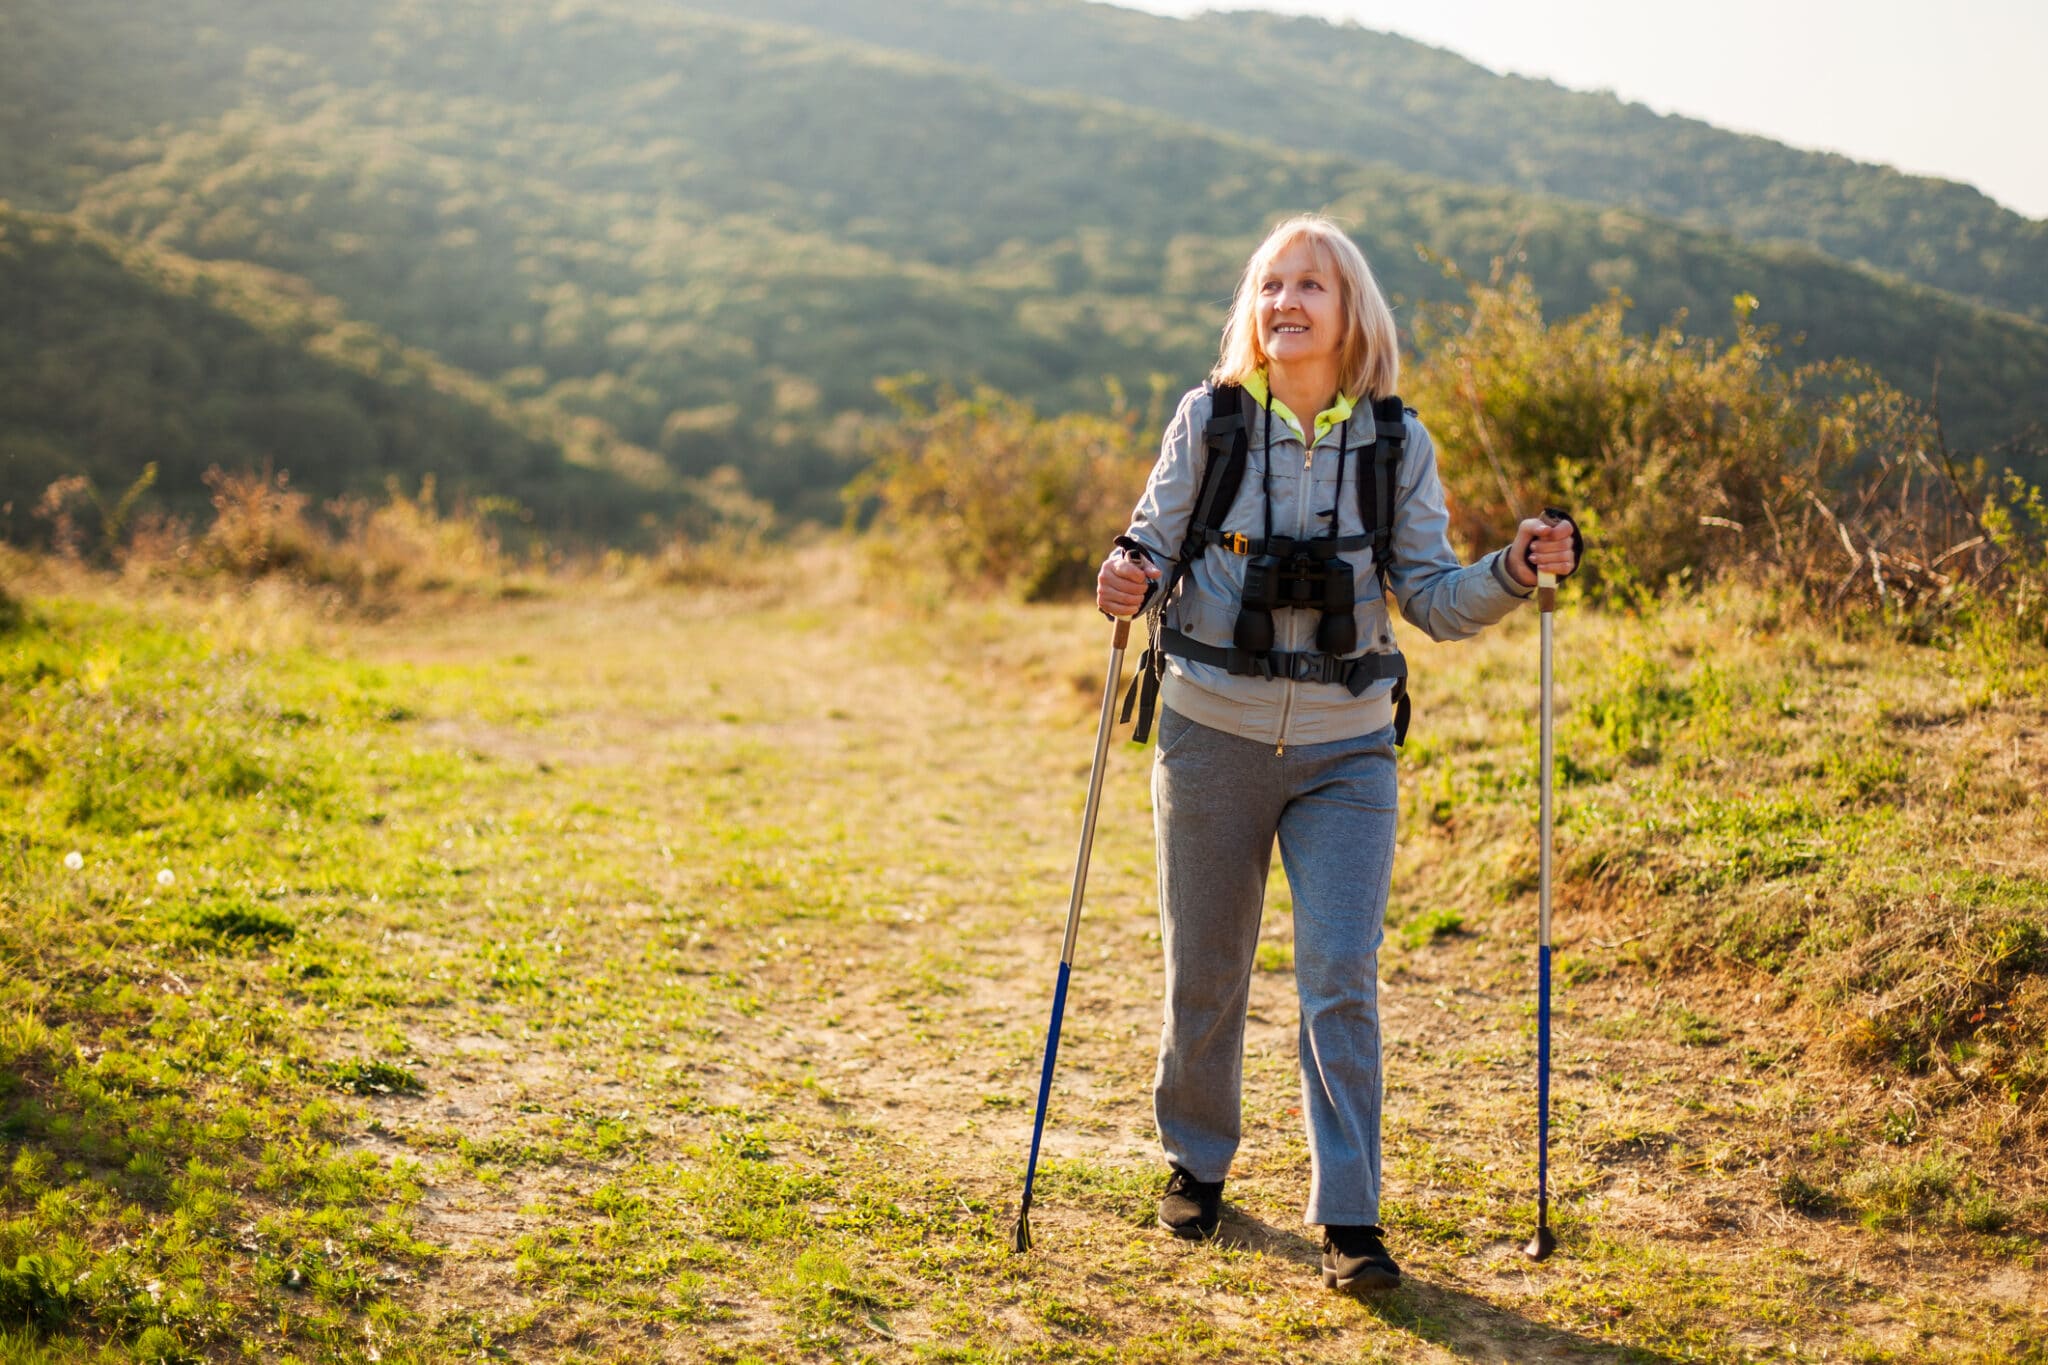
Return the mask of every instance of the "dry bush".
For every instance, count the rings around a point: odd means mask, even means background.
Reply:
[[[305,515],[309,496],[291,489],[286,471],[272,471],[267,465],[262,472],[229,473],[214,465],[203,476],[210,491],[216,519],[202,537],[200,548],[204,565],[247,580],[275,573],[294,573],[316,580],[321,575],[328,537]]]
[[[1140,438],[1136,413],[1037,418],[1026,402],[984,390],[968,398],[944,392],[932,407],[917,402],[900,383],[889,390],[902,415],[896,423],[873,430],[868,445],[874,463],[846,492],[850,509],[872,509],[871,544],[890,572],[909,571],[923,558],[943,565],[958,583],[1013,592],[1030,602],[1087,593],[1102,554],[1127,524],[1131,507],[1154,456]]]
[[[85,558],[89,549],[96,563],[112,563],[118,556],[131,517],[139,503],[156,481],[158,466],[151,461],[118,499],[108,502],[88,477],[76,474],[49,484],[39,499],[33,515],[49,525],[49,547],[60,559],[77,562]],[[80,519],[89,508],[93,512],[99,533],[90,548]]]
[[[197,542],[191,524],[187,519],[152,509],[137,517],[117,555],[120,570],[129,579],[141,580],[189,571]]]
[[[131,580],[225,578],[314,590],[331,604],[386,610],[414,594],[508,595],[533,591],[539,578],[590,575],[687,584],[766,582],[774,575],[764,550],[775,521],[773,508],[747,492],[738,472],[727,467],[689,485],[694,496],[657,553],[649,558],[602,546],[580,558],[549,546],[534,532],[532,515],[507,499],[458,499],[445,510],[433,475],[423,477],[415,494],[390,477],[382,497],[342,496],[315,508],[309,495],[292,487],[289,473],[266,465],[261,471],[209,468],[204,476],[215,514],[201,532],[184,519],[153,509],[135,513],[136,503],[154,480],[153,465],[117,502],[105,502],[83,476],[61,480],[46,489],[38,509],[58,561],[76,566],[104,558]]]
[[[185,558],[196,573],[215,572],[249,580],[278,577],[304,585],[337,590],[342,598],[359,606],[412,593],[503,591],[517,566],[506,553],[491,518],[518,508],[499,499],[459,503],[447,513],[440,511],[433,476],[423,477],[418,494],[408,494],[395,478],[388,480],[382,501],[358,496],[328,500],[319,518],[310,513],[308,496],[291,488],[284,471],[230,473],[215,467],[206,473],[216,517],[198,541],[197,555],[187,555],[178,545],[179,523],[139,522],[130,552],[143,565]]]
[[[326,556],[323,575],[359,600],[378,593],[489,589],[500,585],[513,569],[488,518],[497,512],[517,509],[499,500],[459,504],[447,515],[439,511],[434,476],[426,475],[416,496],[407,494],[395,477],[388,479],[383,502],[353,496],[328,501],[326,511],[339,528]]]
[[[49,526],[50,548],[59,558],[75,561],[81,558],[85,542],[84,533],[77,518],[90,503],[90,481],[81,475],[58,480],[45,487],[33,514]]]

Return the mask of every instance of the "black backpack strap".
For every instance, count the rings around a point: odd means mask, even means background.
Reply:
[[[1141,745],[1149,741],[1152,721],[1155,715],[1163,665],[1158,661],[1164,658],[1155,643],[1144,651],[1124,697],[1118,723],[1131,723],[1136,706],[1137,722],[1130,737],[1132,742]]]
[[[1361,696],[1372,683],[1393,679],[1398,691],[1408,672],[1405,657],[1398,651],[1377,652],[1343,658],[1314,651],[1272,651],[1256,653],[1232,647],[1210,645],[1169,628],[1162,631],[1160,645],[1162,652],[1222,668],[1235,675],[1343,685],[1355,696]]]
[[[1399,465],[1406,448],[1406,411],[1399,397],[1390,395],[1373,401],[1374,437],[1370,459],[1370,473],[1357,481],[1357,494],[1361,523],[1372,543],[1374,568],[1385,591],[1392,558]]]
[[[1160,623],[1182,576],[1189,572],[1192,561],[1216,543],[1243,554],[1243,538],[1226,538],[1220,529],[1241,488],[1248,462],[1249,430],[1244,391],[1239,384],[1210,384],[1211,411],[1203,433],[1204,462],[1190,519],[1171,575],[1160,586],[1149,620],[1149,641],[1123,702],[1119,723],[1131,721],[1135,707],[1137,721],[1130,740],[1141,745],[1149,740],[1165,661],[1159,640]]]
[[[1212,411],[1204,432],[1205,462],[1179,560],[1181,569],[1209,546],[1236,499],[1248,464],[1249,431],[1241,385],[1210,385]]]
[[[1370,476],[1359,478],[1357,489],[1361,522],[1371,540],[1374,566],[1390,616],[1393,610],[1389,579],[1392,563],[1399,467],[1406,445],[1406,409],[1397,395],[1389,395],[1373,401],[1374,439],[1370,461]],[[1404,744],[1413,708],[1405,675],[1395,680],[1393,694],[1396,745]]]

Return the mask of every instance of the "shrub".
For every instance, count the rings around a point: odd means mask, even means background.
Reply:
[[[321,557],[325,538],[306,516],[308,496],[289,487],[289,475],[283,471],[230,473],[214,466],[204,476],[215,511],[215,520],[200,542],[208,565],[243,578],[256,578],[272,572],[315,569]]]
[[[1469,284],[1465,301],[1423,309],[1415,330],[1424,358],[1403,381],[1446,452],[1442,470],[1453,506],[1453,534],[1472,553],[1510,539],[1518,516],[1549,501],[1570,506],[1600,547],[1587,563],[1588,581],[1622,596],[1739,571],[1795,590],[1810,606],[1875,605],[1903,619],[1939,618],[2024,582],[2023,606],[2040,616],[2042,513],[2039,494],[2016,484],[1995,487],[1978,466],[1962,471],[1948,455],[1935,417],[1868,371],[1846,361],[1782,368],[1772,329],[1755,323],[1756,298],[1737,296],[1730,342],[1687,333],[1682,313],[1653,333],[1633,336],[1622,328],[1629,304],[1620,294],[1578,316],[1546,325],[1533,286],[1519,276],[1502,285]]]
[[[501,498],[459,502],[443,512],[433,476],[424,477],[415,495],[390,478],[381,500],[356,495],[332,499],[315,513],[307,495],[292,488],[287,471],[226,471],[215,465],[204,476],[214,507],[214,520],[197,539],[183,521],[149,512],[134,520],[119,558],[131,578],[163,574],[219,574],[247,580],[275,578],[335,589],[347,600],[361,605],[408,592],[501,590],[516,567],[500,540],[499,521],[509,517],[517,532],[531,519],[519,506]],[[125,518],[126,502],[114,512]]]
[[[395,477],[387,479],[384,501],[353,497],[331,500],[326,509],[341,531],[325,555],[320,575],[340,584],[359,599],[379,589],[431,590],[454,587],[475,588],[497,582],[510,568],[489,517],[499,512],[518,512],[516,504],[496,499],[458,506],[446,515],[438,508],[435,478],[424,476],[418,495],[408,495]]]
[[[927,552],[957,578],[983,589],[1007,588],[1031,602],[1087,593],[1101,559],[1122,529],[1154,455],[1142,446],[1135,412],[1039,419],[1024,401],[983,390],[968,398],[946,392],[930,407],[912,397],[908,381],[885,386],[901,417],[870,436],[871,468],[849,486],[846,497],[851,512],[872,511],[872,531],[889,559]]]
[[[49,525],[49,548],[61,558],[76,560],[82,558],[87,545],[84,531],[78,520],[88,506],[93,510],[100,531],[93,552],[102,563],[112,558],[139,503],[155,483],[159,467],[151,461],[118,499],[108,502],[88,477],[78,474],[55,481],[46,487],[35,508],[35,516]]]

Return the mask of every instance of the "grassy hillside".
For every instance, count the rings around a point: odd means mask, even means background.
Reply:
[[[803,31],[738,23],[635,0],[561,7],[447,4],[432,14],[368,2],[313,13],[180,0],[211,66],[240,71],[208,92],[218,117],[176,118],[91,150],[103,172],[75,197],[81,216],[123,236],[206,259],[251,261],[304,278],[369,322],[557,415],[599,418],[685,476],[737,462],[753,488],[799,514],[833,516],[834,490],[861,459],[855,414],[878,410],[874,379],[912,369],[963,384],[986,381],[1053,410],[1101,407],[1106,375],[1132,394],[1190,381],[1205,367],[1230,273],[1277,212],[1325,205],[1347,218],[1404,302],[1458,293],[1417,245],[1478,268],[1511,251],[1556,308],[1576,309],[1622,287],[1646,327],[1688,308],[1696,326],[1721,330],[1737,292],[1761,297],[1762,317],[1805,339],[1793,356],[1857,354],[1909,391],[1927,394],[1937,359],[1951,438],[1983,446],[2048,413],[2048,329],[1847,268],[1803,247],[1758,249],[1632,214],[1490,190],[1227,137],[1099,99],[1026,91],[965,67]],[[119,66],[134,19],[106,12],[101,63]],[[160,107],[190,110],[198,96],[165,90]],[[139,81],[181,85],[177,66]]]
[[[1749,242],[1793,241],[2040,321],[2048,321],[2048,224],[2011,212],[1971,187],[1796,148],[1542,81],[1496,74],[1453,54],[1386,33],[1264,13],[1215,13],[1174,21],[1084,0],[1041,0],[1024,6],[996,0],[758,0],[683,0],[689,8],[799,25],[990,71],[1020,85],[1111,99],[1207,127],[1304,150],[1324,150],[1442,178],[1622,207],[1694,227],[1725,230]]]
[[[1160,1173],[1147,1101],[1159,992],[1145,755],[1114,750],[1027,1258],[1008,1252],[1107,633],[1090,611],[947,602],[928,612],[851,597],[855,564],[829,545],[780,572],[676,594],[562,593],[453,615],[316,627],[285,598],[119,602],[97,583],[44,578],[0,648],[0,699],[19,722],[0,752],[0,1151],[0,1354],[14,1360],[761,1360],[1444,1360],[1516,1358],[1743,1361],[1798,1351],[1872,1361],[2025,1360],[2048,1328],[2035,1280],[2048,1203],[2040,1175],[2048,1065],[2048,874],[2039,783],[2043,655],[1864,643],[1786,626],[1739,595],[1652,616],[1563,616],[1558,1028],[1552,1180],[1563,1250],[1540,1269],[1518,1256],[1532,1214],[1533,622],[1523,618],[1468,646],[1414,646],[1420,709],[1404,762],[1402,851],[1383,966],[1389,1042],[1387,1223],[1411,1284],[1370,1305],[1323,1292],[1304,1231],[1288,896],[1276,877],[1252,997],[1246,1136],[1219,1245],[1185,1246],[1150,1226]]]
[[[491,387],[394,341],[291,278],[239,263],[207,264],[120,242],[63,219],[0,208],[0,392],[0,535],[18,541],[43,537],[34,512],[47,485],[83,475],[106,503],[118,500],[148,462],[158,466],[152,506],[177,517],[198,518],[209,506],[204,471],[283,469],[313,498],[382,493],[389,479],[411,488],[431,476],[448,497],[512,499],[538,524],[564,533],[616,527],[649,510],[673,518],[698,502],[687,484],[604,431],[521,412]]]

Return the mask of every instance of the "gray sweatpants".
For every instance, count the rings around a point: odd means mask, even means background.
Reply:
[[[1167,1159],[1204,1181],[1224,1180],[1241,1138],[1242,1052],[1249,987],[1275,835],[1294,900],[1295,972],[1300,1005],[1299,1053],[1312,1169],[1306,1222],[1327,1225],[1378,1224],[1381,1168],[1381,1044],[1377,1005],[1377,954],[1382,942],[1397,815],[1397,784],[1392,727],[1357,738],[1276,751],[1272,744],[1235,736],[1163,710],[1153,780],[1165,977],[1165,1017],[1155,1088],[1155,1113]]]

